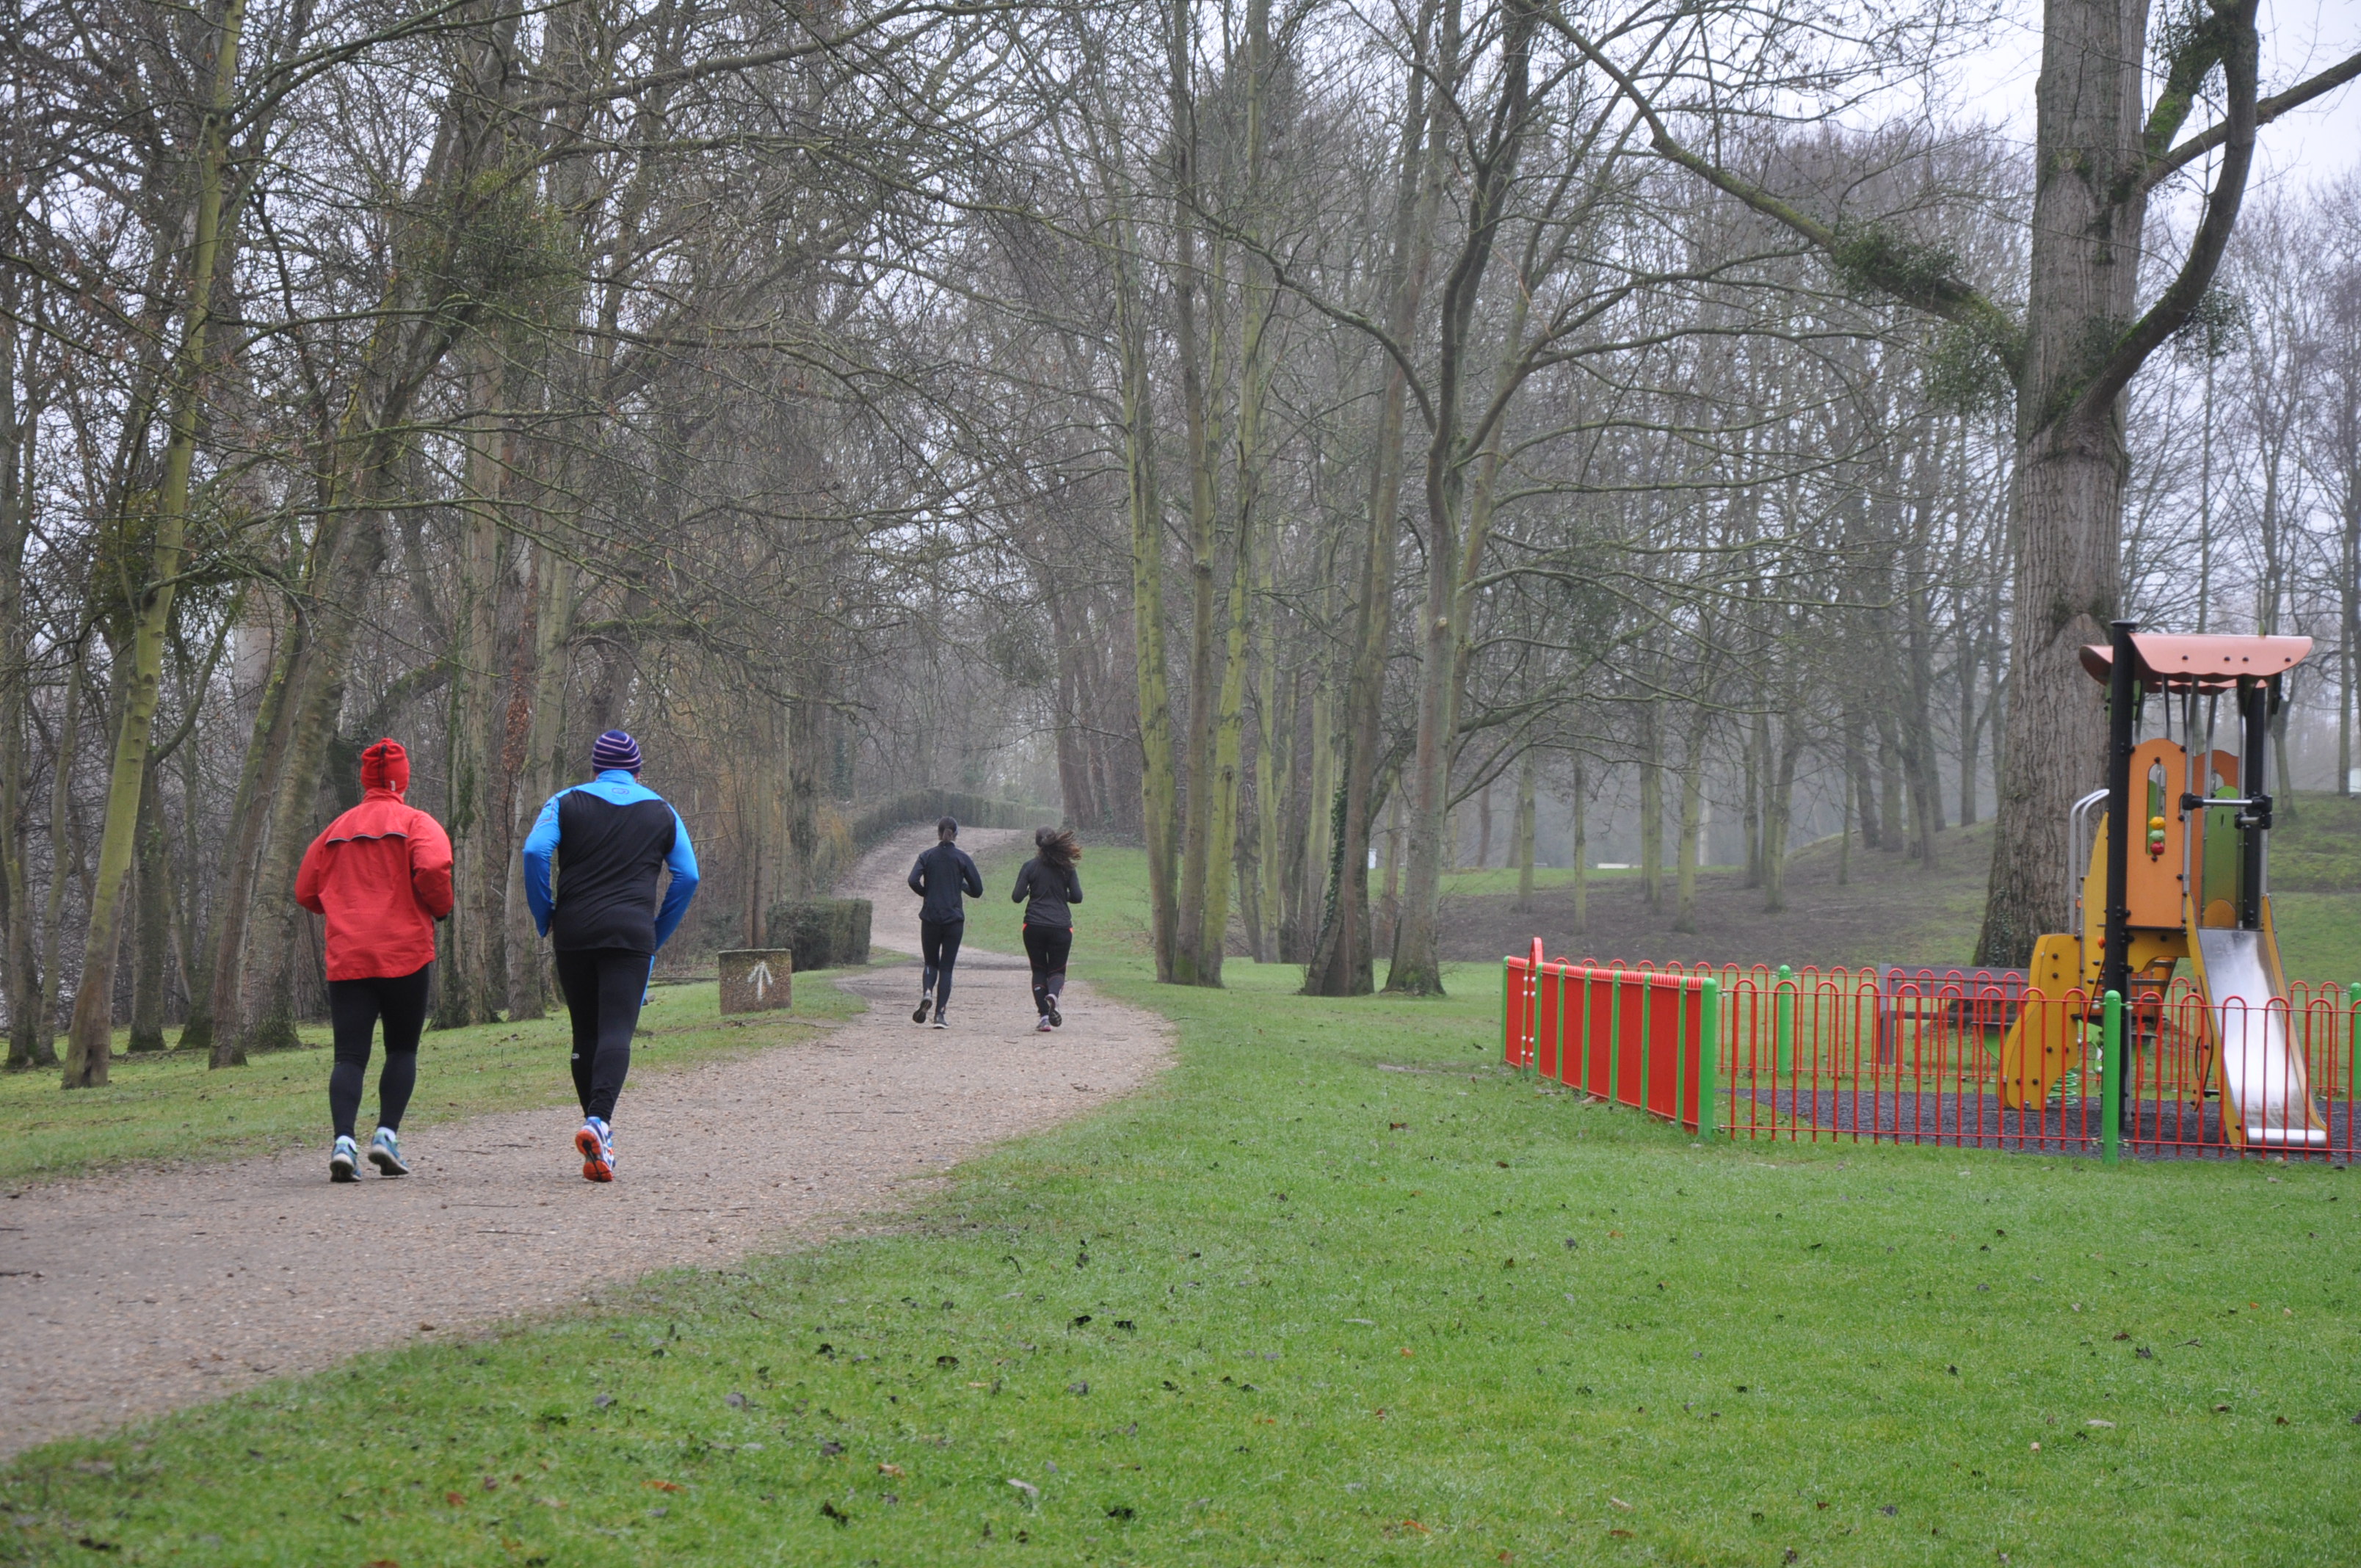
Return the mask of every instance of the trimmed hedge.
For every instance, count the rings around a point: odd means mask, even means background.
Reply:
[[[870,959],[872,905],[868,899],[827,899],[786,900],[771,907],[765,920],[766,943],[772,948],[791,949],[795,971],[800,973],[823,969],[866,965]]]

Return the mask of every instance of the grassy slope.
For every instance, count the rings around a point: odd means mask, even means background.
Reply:
[[[303,1031],[313,1048],[258,1056],[245,1069],[211,1073],[198,1052],[116,1057],[105,1089],[61,1091],[53,1069],[0,1074],[0,1187],[50,1180],[113,1166],[241,1157],[328,1141],[326,1028]],[[423,1043],[419,1082],[406,1124],[414,1126],[496,1111],[566,1102],[574,1093],[566,1063],[567,1035],[562,1008],[546,1020],[428,1033]],[[718,1016],[714,985],[658,986],[635,1041],[634,1071],[662,1070],[807,1036],[810,1030],[776,1013],[725,1021]],[[794,1018],[849,1017],[859,1005],[821,976],[799,976]],[[362,1115],[377,1110],[372,1069]]]
[[[1971,955],[1982,916],[1992,839],[1990,824],[1942,835],[1937,871],[1929,876],[1901,856],[1851,850],[1846,883],[1836,882],[1837,845],[1828,840],[1800,850],[1789,863],[1789,909],[1777,916],[1763,915],[1761,891],[1746,889],[1735,870],[1708,871],[1700,877],[1700,930],[1694,938],[1671,932],[1672,910],[1649,911],[1640,903],[1635,872],[1592,873],[1590,935],[1585,939],[1571,931],[1570,872],[1539,872],[1537,908],[1528,916],[1511,910],[1516,873],[1503,870],[1455,872],[1445,879],[1449,919],[1464,936],[1461,956],[1523,949],[1524,939],[1538,930],[1553,950],[1628,959],[1708,957],[1729,960],[1857,965],[1874,962],[1960,963]],[[2286,969],[2291,978],[2340,982],[2361,981],[2361,800],[2305,795],[2271,837],[2273,897]]]
[[[876,1234],[720,1274],[656,1276],[596,1310],[463,1343],[417,1346],[265,1388],[112,1439],[52,1445],[0,1475],[0,1555],[89,1562],[85,1538],[129,1563],[680,1563],[1653,1562],[2299,1563],[2323,1561],[2361,1528],[2361,1428],[2353,1424],[2361,1205],[2342,1172],[2194,1164],[2105,1170],[2080,1162],[1850,1146],[1702,1147],[1656,1123],[1548,1093],[1494,1069],[1497,971],[1458,970],[1448,1003],[1295,998],[1290,971],[1237,963],[1227,992],[1176,992],[1149,984],[1137,958],[1137,858],[1093,855],[1076,969],[1179,1021],[1182,1056],[1164,1083],[1114,1110],[974,1162],[923,1212]]]

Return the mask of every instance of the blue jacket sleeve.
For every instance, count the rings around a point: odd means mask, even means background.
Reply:
[[[697,866],[687,831],[675,810],[676,828],[675,843],[665,859],[671,878],[655,921],[654,937],[659,949],[665,944],[679,925],[699,881]]]
[[[977,866],[971,857],[962,852],[961,856],[961,870],[963,889],[967,896],[980,898],[983,896],[984,891]]]
[[[912,893],[924,896],[926,890],[924,875],[926,861],[923,854],[915,861],[907,880],[907,886]]]
[[[559,842],[558,795],[549,797],[538,815],[522,850],[525,896],[538,933],[544,938],[548,936],[553,905],[550,871],[553,854]]]

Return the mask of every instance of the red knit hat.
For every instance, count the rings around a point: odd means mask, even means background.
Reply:
[[[386,738],[366,749],[362,754],[361,781],[365,788],[388,788],[398,794],[405,792],[410,780],[410,767],[406,751],[398,741]]]

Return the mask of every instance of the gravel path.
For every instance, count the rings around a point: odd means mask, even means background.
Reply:
[[[553,1108],[423,1127],[404,1142],[413,1176],[331,1186],[321,1150],[192,1169],[126,1174],[36,1188],[0,1207],[0,1454],[203,1400],[269,1376],[324,1367],[358,1351],[580,1301],[591,1288],[673,1266],[718,1266],[756,1249],[809,1241],[892,1201],[896,1184],[934,1176],[992,1143],[1047,1126],[1141,1086],[1168,1060],[1170,1033],[1163,1020],[1071,986],[1064,1032],[1035,1035],[1025,960],[969,947],[962,953],[950,1030],[913,1026],[914,970],[883,969],[850,981],[872,1010],[816,1040],[631,1082],[618,1113],[619,1181],[609,1187],[584,1183],[569,1141],[577,1121]],[[842,891],[875,900],[875,946],[916,951],[916,902],[901,883],[931,828],[895,836],[861,861]],[[991,889],[971,920],[979,935],[1009,943],[1016,922],[1004,889]],[[977,853],[1017,835],[970,829],[961,842]],[[421,1080],[432,1083],[431,1038]]]

